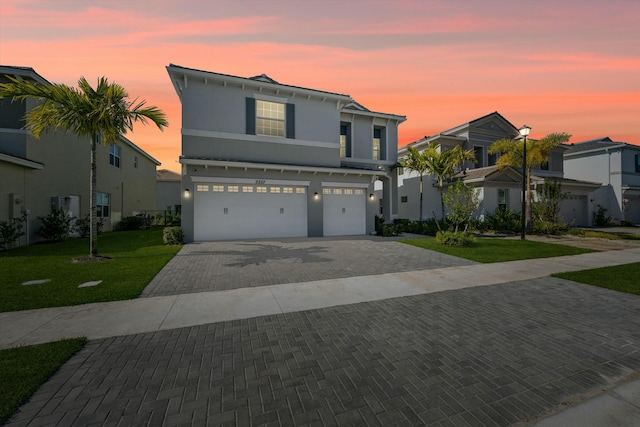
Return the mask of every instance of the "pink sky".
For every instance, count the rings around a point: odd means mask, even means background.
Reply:
[[[400,128],[400,146],[498,110],[516,126],[531,125],[533,139],[561,130],[573,134],[572,142],[607,136],[615,140],[640,145],[640,0],[542,0],[530,1],[482,0],[222,0],[200,1],[134,0],[3,0],[0,4],[0,65],[30,66],[49,81],[74,85],[81,75],[93,82],[101,75],[126,87],[130,94],[166,111],[171,126],[162,133],[156,127],[139,125],[127,137],[163,163],[161,167],[179,171],[181,107],[164,67],[171,64],[246,77],[264,73],[281,83],[348,94],[371,110],[408,116]]]

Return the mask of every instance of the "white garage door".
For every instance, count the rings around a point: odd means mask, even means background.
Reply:
[[[218,183],[194,183],[194,240],[199,241],[307,236],[307,190],[305,186],[285,185]]]
[[[569,195],[566,199],[562,201],[560,208],[560,216],[567,224],[578,226],[588,226],[589,224],[588,218],[587,201],[586,196],[577,196]]]
[[[361,235],[366,234],[366,205],[365,190],[361,188],[329,187],[324,187],[323,192],[323,232],[324,236],[354,235]]]

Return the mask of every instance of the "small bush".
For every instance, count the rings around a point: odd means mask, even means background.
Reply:
[[[487,214],[484,219],[487,229],[499,232],[503,232],[507,231],[512,232],[516,232],[521,231],[521,213],[513,211],[509,209],[498,209],[492,214]]]
[[[474,236],[470,233],[461,231],[456,232],[452,231],[438,231],[436,234],[436,240],[439,244],[449,246],[468,246],[472,245],[475,240]]]
[[[80,235],[80,237],[84,238],[89,237],[90,233],[90,216],[88,213],[84,218],[80,218],[76,219],[76,230]],[[97,233],[99,236],[102,232],[102,230],[104,223],[104,218],[100,217],[102,218],[97,218]]]
[[[438,230],[437,225],[435,219],[431,219],[426,220],[422,221],[416,221],[405,219],[398,219],[394,220],[394,224],[398,226],[399,232],[403,232],[415,234],[420,234],[424,235],[435,236]],[[439,220],[440,225],[443,229],[447,229],[450,225],[446,219]]]
[[[38,219],[41,223],[41,227],[36,233],[49,242],[55,242],[67,239],[72,230],[71,219],[67,213],[62,209],[54,209],[51,213],[43,217],[38,217]]]
[[[0,221],[0,250],[7,250],[16,247],[17,242],[20,237],[25,234],[19,228],[17,223],[13,221]]]
[[[132,216],[128,217],[125,217],[120,220],[118,227],[119,230],[138,230],[142,229],[145,225],[145,218],[138,216]]]
[[[184,241],[184,233],[181,227],[177,227],[165,227],[163,230],[163,242],[167,245],[182,245]]]
[[[377,233],[377,235],[385,237],[396,236],[400,234],[401,233],[400,228],[398,225],[392,224],[382,224]]]
[[[594,213],[594,225],[597,226],[603,227],[610,226],[612,223],[612,217],[607,215],[607,209],[602,206],[603,205],[598,205],[598,209]]]
[[[620,220],[620,225],[626,227],[634,227],[635,225],[636,224],[632,221],[628,220],[622,220],[621,222]]]
[[[554,235],[558,235],[566,233],[569,229],[569,226],[567,224],[560,222],[554,222],[542,220],[534,220],[532,225],[533,225],[533,234]]]

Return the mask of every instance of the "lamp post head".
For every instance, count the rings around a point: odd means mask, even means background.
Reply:
[[[529,135],[532,128],[526,125],[523,125],[519,130],[520,135],[525,137]]]

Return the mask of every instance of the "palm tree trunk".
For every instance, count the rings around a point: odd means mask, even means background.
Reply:
[[[529,168],[527,171],[526,187],[526,191],[525,218],[525,229],[527,232],[531,232],[531,227],[532,223],[531,221],[532,209],[531,211],[532,195],[530,189],[531,171]]]
[[[92,137],[91,152],[90,194],[91,201],[90,216],[90,256],[94,257],[98,255],[97,248],[97,203],[96,180],[97,173],[96,172],[96,136]]]

